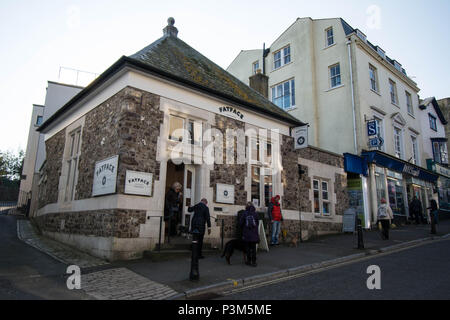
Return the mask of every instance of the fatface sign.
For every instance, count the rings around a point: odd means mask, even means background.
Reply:
[[[298,127],[293,129],[293,136],[295,145],[295,149],[302,149],[308,147],[308,126],[301,126],[303,127]]]
[[[234,204],[234,185],[218,184],[216,186],[216,202],[219,203]]]
[[[125,189],[125,193],[128,194],[147,196],[152,196],[152,175],[151,173],[131,171],[132,170],[126,170]]]
[[[227,106],[222,106],[224,107],[219,107],[219,112],[221,113],[225,113],[233,115],[233,116],[238,118],[242,120],[243,120],[244,116],[240,111],[235,108]]]
[[[116,192],[116,184],[118,161],[118,155],[113,157],[96,162],[95,166],[93,184],[93,188],[92,195],[95,196],[109,194]]]

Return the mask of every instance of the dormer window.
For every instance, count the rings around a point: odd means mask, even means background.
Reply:
[[[365,42],[367,41],[367,38],[365,34],[363,33],[358,29],[355,31],[357,32],[357,36],[362,40]]]

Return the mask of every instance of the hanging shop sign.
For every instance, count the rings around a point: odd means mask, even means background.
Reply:
[[[216,202],[219,203],[234,204],[234,185],[220,184],[216,184]]]
[[[378,133],[377,126],[377,122],[374,120],[372,120],[367,122],[367,133],[368,137],[376,136]]]
[[[96,162],[95,167],[94,174],[92,195],[94,196],[110,194],[116,192],[117,169],[118,165],[118,155]]]
[[[301,126],[303,127],[298,127],[293,129],[292,135],[294,139],[295,147],[296,151],[298,149],[302,149],[308,147],[308,126]]]
[[[128,170],[126,171],[125,188],[125,193],[134,195],[151,196],[152,194],[152,173],[142,172]]]

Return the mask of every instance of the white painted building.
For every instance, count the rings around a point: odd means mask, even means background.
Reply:
[[[46,92],[46,96],[44,105],[33,105],[33,109],[28,138],[26,151],[24,159],[24,165],[21,178],[19,204],[25,204],[29,196],[31,200],[30,215],[33,215],[36,209],[39,175],[39,171],[45,161],[46,153],[45,148],[44,135],[36,131],[40,125],[50,118],[54,114],[67,102],[83,89],[82,87],[50,81],[48,81]]]
[[[340,154],[345,153],[360,155],[365,151],[377,151],[382,157],[393,157],[393,161],[399,159],[397,170],[410,165],[420,171],[427,167],[425,161],[421,156],[423,148],[420,128],[418,87],[398,61],[388,57],[382,48],[371,43],[362,31],[353,28],[341,18],[325,19],[299,18],[276,39],[267,50],[255,50],[241,51],[231,64],[227,70],[242,81],[249,83],[248,79],[258,66],[268,78],[269,86],[269,99],[281,108],[309,124],[309,144],[327,150]],[[381,197],[389,199],[396,215],[405,217],[408,212],[409,185],[413,183],[408,175],[401,172],[393,172],[387,167],[378,167],[373,163],[369,164],[370,174],[354,185],[361,185],[364,203],[365,224],[367,228],[373,220]],[[375,121],[378,136],[368,137],[367,123],[370,120]],[[430,181],[421,181],[422,187],[430,192],[430,183],[435,177],[424,174]],[[370,140],[374,143],[372,148],[369,144]]]

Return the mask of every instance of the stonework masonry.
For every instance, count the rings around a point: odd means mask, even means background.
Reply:
[[[38,207],[41,208],[48,204],[57,202],[58,196],[59,178],[61,174],[63,153],[65,144],[65,130],[62,130],[46,142],[46,152],[47,158],[44,164],[43,169],[42,182],[39,188],[39,194]]]
[[[163,120],[163,112],[159,110],[159,96],[133,88],[127,87],[86,115],[86,121],[83,130],[83,140],[79,166],[79,173],[76,200],[90,198],[92,193],[92,187],[95,162],[119,154],[119,162],[117,188],[117,193],[124,193],[126,170],[130,170],[153,173],[153,182],[159,179],[159,163],[156,159],[157,147],[157,141],[160,131],[160,126]]]
[[[98,237],[135,238],[139,237],[139,225],[145,223],[146,211],[138,210],[112,209],[110,210],[102,210],[78,212],[53,213],[36,217],[34,220],[40,230],[44,230],[47,232],[56,232]]]
[[[247,164],[237,164],[237,154],[236,150],[240,150],[237,145],[239,139],[235,139],[234,152],[234,164],[226,164],[226,152],[220,155],[223,160],[223,164],[214,164],[214,170],[210,172],[210,187],[214,187],[213,197],[213,201],[216,202],[216,183],[235,185],[235,204],[244,206],[247,202],[247,191],[245,191],[245,179],[247,175]],[[226,130],[230,129],[236,132],[236,130],[245,130],[245,123],[240,121],[236,120],[220,115],[216,115],[216,129],[222,131],[224,151],[226,147],[225,143],[226,139]]]

